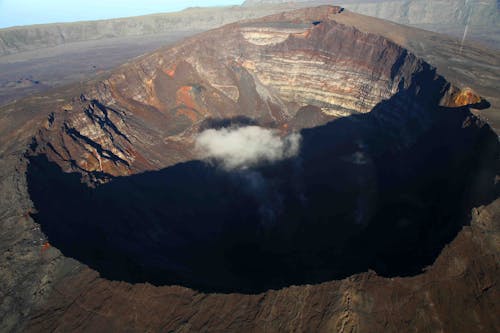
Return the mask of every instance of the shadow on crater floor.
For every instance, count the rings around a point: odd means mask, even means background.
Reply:
[[[254,293],[295,284],[316,283],[344,277],[371,269],[385,276],[404,276],[418,274],[426,266],[433,263],[445,244],[451,241],[467,221],[470,207],[486,202],[496,195],[493,182],[498,155],[498,140],[489,127],[464,126],[471,113],[465,108],[423,111],[420,105],[395,114],[393,109],[405,104],[407,96],[397,96],[380,104],[369,114],[352,116],[331,122],[324,126],[302,131],[303,140],[300,156],[286,161],[246,171],[228,173],[198,161],[188,162],[164,169],[115,179],[94,189],[81,183],[79,174],[67,174],[43,156],[32,157],[27,174],[30,194],[38,213],[34,216],[51,243],[67,256],[75,258],[98,271],[104,278],[132,282],[147,282],[157,285],[177,284],[205,291]]]

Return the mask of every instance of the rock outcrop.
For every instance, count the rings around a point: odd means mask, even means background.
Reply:
[[[476,93],[472,88],[466,87],[467,88],[460,89],[456,88],[452,89],[448,92],[448,96],[445,97],[445,104],[452,107],[456,107],[469,106],[473,107],[475,106],[479,106],[483,103],[486,103],[483,98]]]

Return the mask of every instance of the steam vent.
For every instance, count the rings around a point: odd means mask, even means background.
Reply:
[[[139,331],[184,332],[205,331],[402,332],[406,331],[493,332],[499,328],[498,310],[498,297],[498,176],[499,138],[490,126],[470,111],[489,107],[489,103],[471,88],[460,89],[438,73],[434,67],[390,39],[364,31],[352,23],[364,17],[335,6],[319,6],[233,23],[189,38],[133,60],[86,83],[48,92],[44,97],[11,104],[9,115],[25,110],[16,130],[3,133],[5,161],[16,167],[16,176],[2,175],[2,184],[15,183],[20,192],[12,197],[22,215],[21,222],[27,232],[39,232],[40,240],[17,269],[45,282],[34,298],[26,331]]]

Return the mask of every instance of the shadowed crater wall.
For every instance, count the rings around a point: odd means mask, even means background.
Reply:
[[[497,138],[487,125],[482,124],[465,108],[420,108],[418,113],[393,111],[408,101],[409,92],[402,92],[378,104],[370,113],[346,117],[315,128],[302,130],[302,144],[299,156],[278,163],[241,171],[227,172],[199,161],[191,161],[160,170],[114,179],[93,189],[82,183],[79,173],[63,173],[58,165],[41,156],[33,156],[27,173],[30,194],[37,210],[34,216],[51,243],[67,256],[75,258],[95,269],[105,278],[133,282],[147,282],[157,285],[178,284],[205,291],[254,293],[295,284],[316,283],[344,277],[371,269],[384,276],[404,276],[417,274],[430,264],[467,221],[471,206],[487,202],[497,195],[493,179],[499,151]],[[426,117],[427,127],[418,125]],[[390,120],[400,117],[392,126]]]

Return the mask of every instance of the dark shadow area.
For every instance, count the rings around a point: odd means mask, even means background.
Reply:
[[[208,118],[201,123],[200,127],[200,131],[208,129],[213,129],[230,128],[248,126],[257,126],[258,122],[248,117],[242,116],[236,116],[236,117],[220,119],[214,118]]]
[[[32,158],[27,174],[30,194],[38,212],[34,216],[51,243],[67,256],[75,258],[98,271],[104,278],[132,282],[147,282],[157,285],[177,284],[205,291],[254,293],[295,284],[316,283],[341,278],[371,269],[385,276],[405,276],[418,274],[438,256],[444,245],[451,241],[469,219],[470,207],[487,202],[498,195],[494,185],[499,149],[497,137],[487,125],[479,125],[466,108],[431,108],[440,96],[415,104],[411,91],[405,91],[378,105],[371,113],[343,118],[316,128],[304,130],[301,152],[296,158],[250,170],[229,173],[198,161],[180,164],[162,170],[113,179],[108,183],[93,189],[80,182],[81,175],[63,173],[57,165],[40,156]]]
[[[491,104],[485,99],[481,99],[481,101],[479,103],[471,104],[469,107],[476,109],[481,110],[487,109],[491,107]]]

